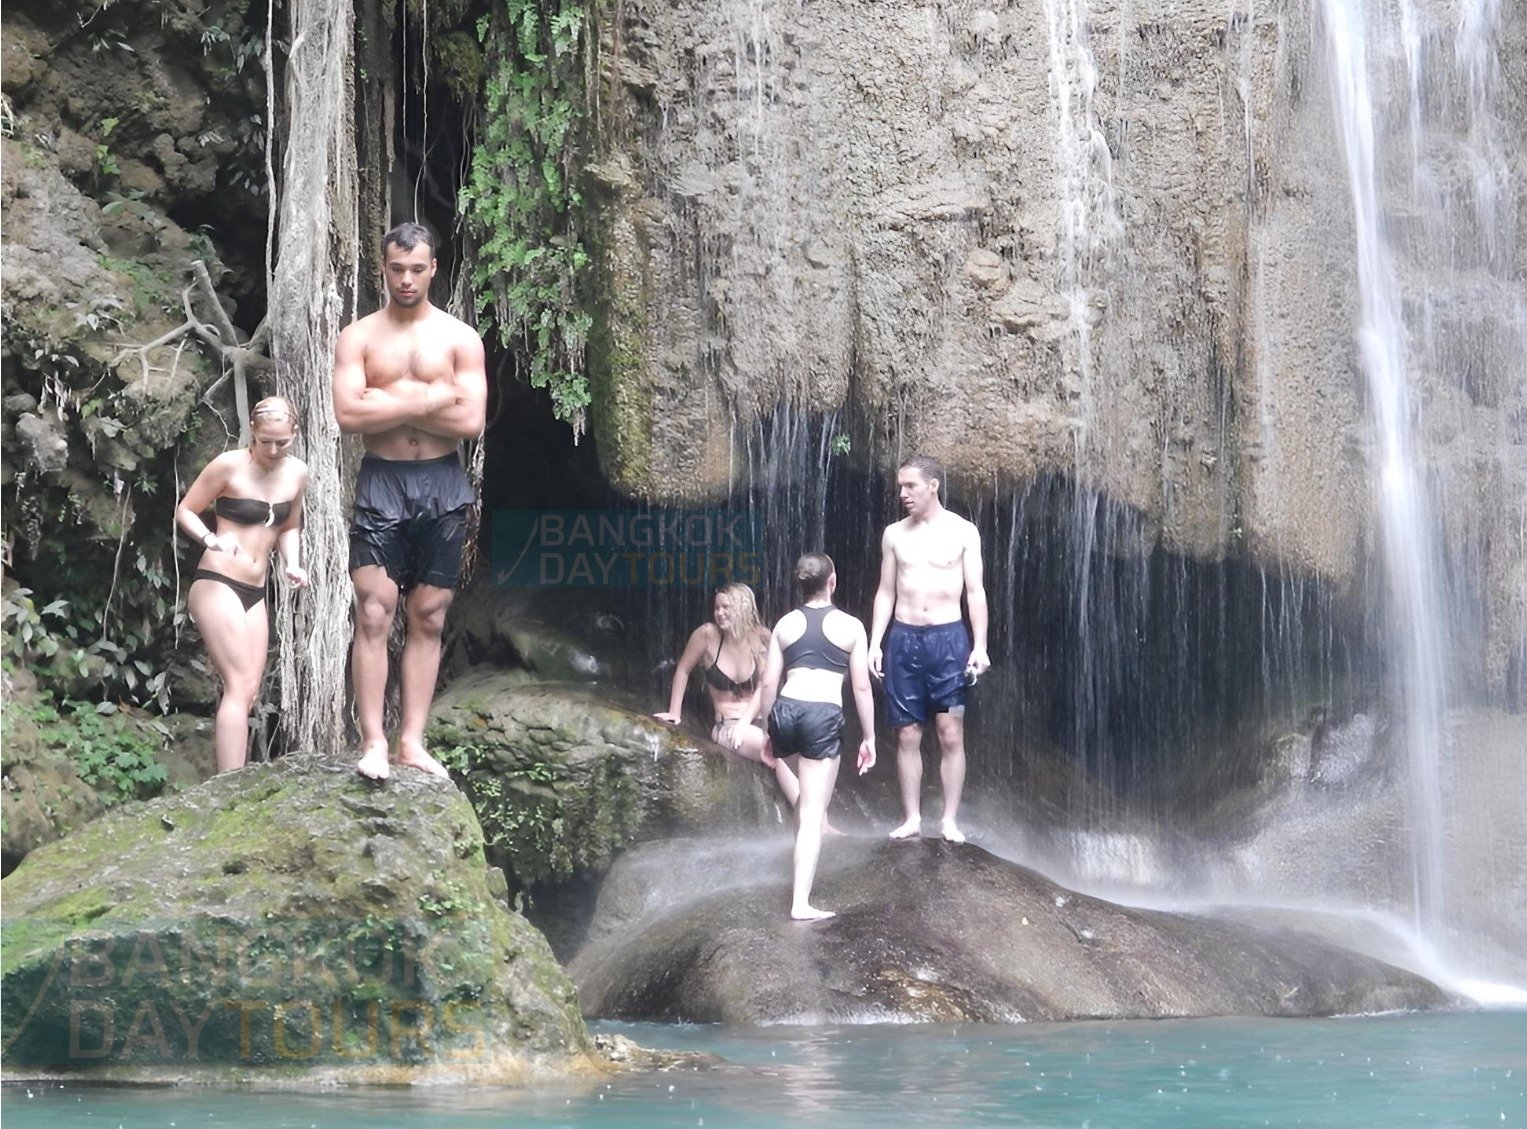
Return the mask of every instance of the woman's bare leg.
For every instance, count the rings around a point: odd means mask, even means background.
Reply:
[[[203,637],[210,658],[221,679],[223,688],[215,720],[216,771],[224,772],[243,767],[247,760],[249,718],[262,682],[268,642],[267,606],[263,601],[246,611],[236,592],[221,582],[201,579],[192,583],[187,599],[189,610]]]
[[[810,904],[810,896],[818,861],[827,807],[832,795],[841,758],[835,756],[820,760],[794,756],[800,785],[800,797],[796,808],[797,832],[794,855],[794,875],[791,917],[796,920],[818,920],[834,916],[833,912],[819,909]]]
[[[738,726],[738,737],[735,752],[747,759],[761,762],[765,740],[764,731],[756,726]],[[774,771],[781,791],[793,810],[798,806],[801,785],[789,762],[794,758],[781,757],[776,759]],[[830,819],[824,819],[823,834],[838,835],[843,833],[831,824]]]

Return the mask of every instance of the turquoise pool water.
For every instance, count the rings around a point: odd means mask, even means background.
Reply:
[[[785,1126],[819,1129],[889,1129],[902,1126],[1035,1126],[1092,1129],[1230,1129],[1241,1126],[1374,1128],[1467,1126],[1527,1129],[1527,1011],[1512,1011],[1279,1021],[1238,1019],[977,1026],[728,1029],[712,1027],[601,1024],[650,1046],[713,1052],[728,1060],[722,1067],[633,1076],[595,1085],[514,1091],[493,1089],[345,1090],[310,1093],[97,1088],[72,1085],[10,1084],[2,1094],[5,1129],[248,1127],[295,1129],[507,1126],[734,1129]]]

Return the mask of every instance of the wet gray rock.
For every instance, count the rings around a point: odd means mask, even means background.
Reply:
[[[572,988],[538,931],[495,901],[476,816],[457,788],[404,768],[380,786],[358,778],[349,762],[290,757],[220,776],[182,794],[120,809],[33,853],[3,883],[5,910],[0,961],[7,1074],[58,1073],[137,1081],[158,1079],[411,1082],[447,1079],[509,1082],[586,1070],[594,1060]]]
[[[773,791],[772,776],[759,766],[728,755],[710,741],[661,722],[586,684],[527,681],[525,672],[478,667],[455,679],[436,697],[426,737],[435,754],[454,772],[475,805],[490,846],[498,853],[516,886],[568,878],[583,870],[606,868],[619,852],[634,842],[721,825],[745,817],[756,820]]]
[[[976,847],[935,841],[832,840],[827,845],[813,900],[839,916],[813,925],[788,920],[789,843],[781,838],[741,848],[701,844],[645,849],[623,858],[606,883],[590,942],[569,964],[586,1015],[635,1020],[753,1023],[936,1022],[1233,1015],[1306,1016],[1445,1006],[1448,995],[1421,977],[1294,929],[1124,907],[1064,889],[1031,870],[996,858]],[[700,860],[703,880],[682,859]]]

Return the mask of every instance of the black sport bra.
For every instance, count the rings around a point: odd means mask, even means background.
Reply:
[[[707,684],[718,691],[739,694],[749,694],[758,686],[758,673],[756,659],[752,671],[747,679],[739,681],[733,679],[719,669],[720,647],[718,646],[717,654],[705,671],[704,678]]]
[[[291,512],[291,502],[270,503],[263,500],[232,497],[219,497],[214,504],[215,513],[220,517],[241,525],[261,525],[270,526],[284,523]]]
[[[782,650],[786,670],[802,668],[827,670],[842,674],[848,670],[848,651],[831,642],[821,627],[827,614],[835,610],[831,604],[820,607],[798,607],[806,621],[806,627],[801,636]]]

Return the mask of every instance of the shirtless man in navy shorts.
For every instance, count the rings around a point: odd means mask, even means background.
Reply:
[[[944,508],[939,495],[946,474],[939,460],[921,454],[905,461],[897,472],[898,493],[907,517],[887,527],[883,536],[881,578],[874,600],[869,650],[870,672],[884,680],[888,716],[897,738],[897,766],[904,821],[891,832],[891,838],[911,838],[921,833],[922,734],[932,717],[941,753],[941,779],[945,798],[940,831],[947,841],[964,842],[957,820],[965,774],[964,715],[967,686],[991,666],[987,651],[988,608],[984,587],[979,533],[973,524]],[[969,631],[962,620],[962,593],[969,608]]]
[[[447,779],[449,774],[424,748],[423,734],[437,679],[443,624],[459,578],[469,509],[476,501],[458,450],[461,440],[479,437],[485,425],[486,394],[485,352],[477,331],[429,303],[429,287],[436,270],[434,234],[420,224],[405,223],[388,232],[381,241],[387,305],[345,328],[338,340],[333,381],[333,409],[342,432],[362,434],[366,451],[358,477],[350,549],[350,569],[356,597],[351,674],[361,736],[360,774],[385,780],[391,763],[382,714],[388,671],[387,641],[401,595],[408,629],[400,666],[400,713],[396,762]]]

